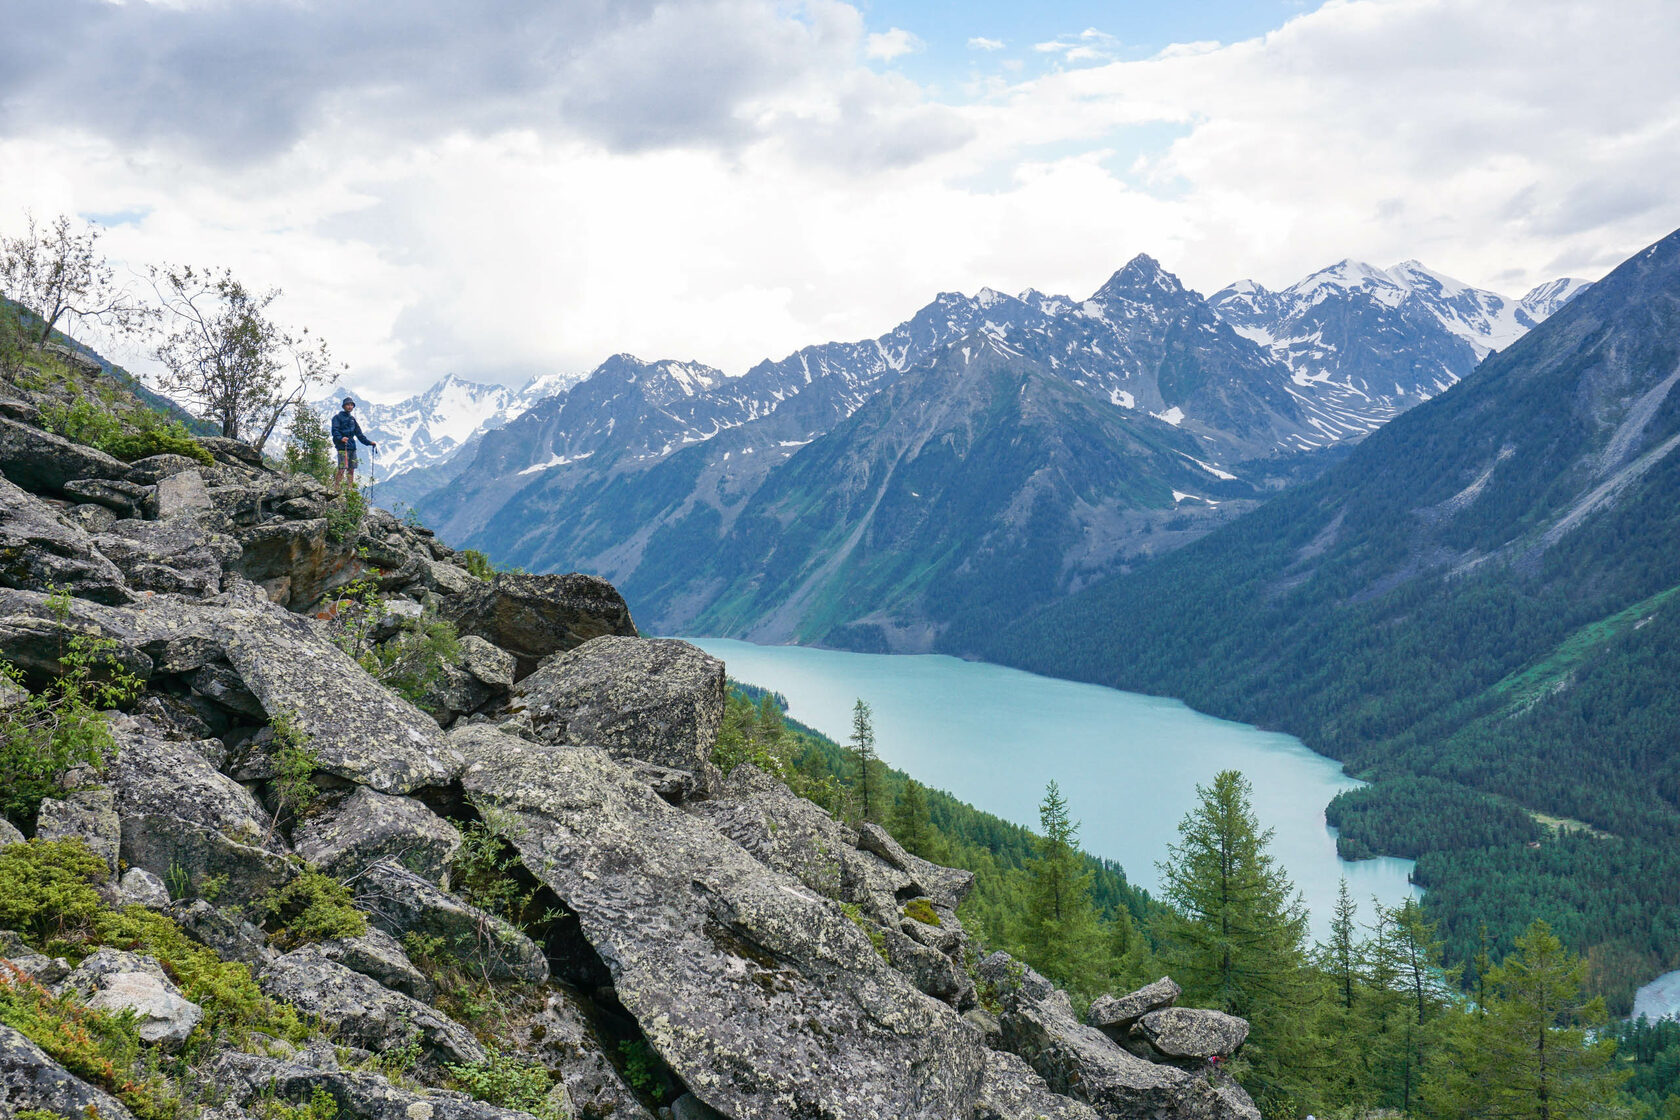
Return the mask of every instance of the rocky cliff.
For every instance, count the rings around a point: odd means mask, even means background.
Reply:
[[[355,504],[226,440],[202,440],[203,456],[159,455],[127,463],[43,430],[36,396],[7,384],[0,395],[0,647],[19,683],[0,688],[0,720],[20,721],[38,695],[99,696],[106,759],[72,769],[0,831],[1,913],[21,928],[0,934],[0,1116],[181,1117],[212,1111],[221,1120],[511,1120],[515,1117],[951,1118],[1258,1117],[1249,1099],[1218,1067],[1241,1045],[1247,1024],[1214,1013],[1175,1008],[1171,982],[1097,1003],[1082,1021],[1065,994],[1022,964],[973,943],[957,914],[973,876],[911,856],[877,825],[842,823],[747,763],[725,774],[712,761],[724,700],[724,665],[685,643],[639,638],[624,600],[604,581],[581,575],[472,574],[472,564],[427,532]],[[96,1063],[78,1046],[85,1035],[104,1047]],[[22,767],[2,784],[22,791]]]

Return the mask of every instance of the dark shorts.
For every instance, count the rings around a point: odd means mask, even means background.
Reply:
[[[340,448],[338,454],[338,469],[354,471],[357,467],[357,450],[353,443],[346,448]]]

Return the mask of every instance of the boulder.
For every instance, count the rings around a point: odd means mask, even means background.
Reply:
[[[465,570],[453,564],[421,558],[418,573],[421,584],[429,590],[446,595],[461,595],[473,590],[479,581]]]
[[[729,1118],[713,1109],[691,1093],[685,1093],[671,1103],[672,1120],[729,1120]]]
[[[141,868],[128,868],[121,877],[118,889],[118,902],[120,906],[136,905],[157,909],[167,908],[171,900],[165,884],[155,875]]]
[[[1099,1120],[1099,1114],[1088,1105],[1051,1091],[1043,1079],[1022,1058],[1007,1052],[988,1050],[983,1078],[973,1120]]]
[[[1024,1059],[1053,1091],[1092,1105],[1102,1116],[1123,1120],[1258,1120],[1258,1113],[1241,1089],[1214,1083],[1213,1079],[1149,1061],[1126,1051],[1103,1033],[1077,1020],[1067,995],[1033,970],[998,951],[981,962],[979,972],[998,995],[1002,1048]]]
[[[210,531],[188,517],[164,521],[120,520],[93,538],[93,544],[122,571],[131,589],[184,594],[202,599],[220,592],[224,566],[237,557],[240,547],[230,538]]]
[[[161,477],[156,483],[151,497],[147,504],[147,512],[158,520],[166,521],[185,516],[191,516],[211,508],[212,501],[203,477],[195,468]]]
[[[0,474],[25,490],[61,496],[66,483],[79,479],[102,479],[123,480],[128,477],[128,466],[106,453],[12,419],[0,418]]]
[[[539,946],[507,922],[453,896],[426,879],[386,859],[368,866],[352,883],[358,907],[366,911],[375,925],[397,938],[409,933],[442,938],[445,951],[490,979],[511,979],[539,985],[549,979],[548,962]]]
[[[130,866],[144,868],[178,891],[182,884],[195,894],[214,881],[220,885],[219,899],[249,904],[291,879],[295,873],[271,827],[273,823],[245,788],[217,771],[190,746],[145,735],[132,718],[120,717],[111,721],[119,752],[109,774],[121,827],[121,856]]]
[[[62,588],[81,598],[109,604],[127,603],[131,598],[120,569],[102,554],[84,530],[64,522],[47,503],[0,477],[0,586],[39,591]]]
[[[544,742],[602,746],[614,755],[701,774],[709,770],[724,707],[724,664],[685,641],[603,635],[549,659],[515,686],[511,704],[517,710],[522,708],[535,737]]]
[[[276,520],[230,530],[242,552],[229,568],[250,581],[277,588],[283,584],[286,593],[276,601],[291,610],[308,610],[332,591],[348,584],[368,572],[367,565],[345,544],[330,541],[326,518],[296,521]]]
[[[811,890],[827,898],[841,899],[842,860],[853,851],[853,831],[810,801],[793,793],[786,785],[747,762],[737,766],[724,781],[716,797],[687,805],[685,810],[707,822],[770,869],[791,876]]]
[[[227,1050],[217,1055],[209,1069],[208,1082],[240,1104],[254,1107],[278,1099],[300,1108],[309,1104],[317,1090],[323,1090],[333,1098],[339,1120],[531,1120],[530,1115],[474,1100],[460,1092],[397,1087],[379,1073],[341,1070],[331,1051],[307,1051],[294,1060],[282,1060]]]
[[[574,648],[602,635],[636,636],[637,632],[622,596],[605,579],[576,573],[564,575],[529,575],[521,573],[497,573],[491,581],[476,581],[468,591],[444,599],[441,612],[465,635],[476,635],[516,657],[516,680],[530,674],[545,656]]]
[[[118,514],[105,506],[85,502],[73,505],[60,512],[61,519],[66,523],[91,535],[103,532],[118,520]]]
[[[301,1011],[318,1016],[336,1039],[378,1053],[400,1049],[418,1040],[423,1062],[469,1064],[485,1061],[486,1054],[469,1031],[418,1000],[386,988],[374,980],[329,959],[317,947],[306,947],[275,959],[265,967],[258,978],[262,989],[272,997],[291,1003]]]
[[[1149,1012],[1172,1006],[1181,994],[1181,988],[1167,976],[1121,997],[1101,996],[1093,1001],[1088,1011],[1087,1022],[1118,1041],[1124,1038],[1134,1024]]]
[[[1161,1056],[1176,1062],[1189,1062],[1199,1065],[1211,1057],[1228,1058],[1239,1049],[1247,1037],[1250,1024],[1244,1019],[1214,1010],[1174,1007],[1148,1012],[1138,1021],[1137,1030]]]
[[[31,949],[15,931],[0,930],[0,958],[34,981],[44,985],[56,984],[71,972],[70,966],[64,958],[50,958]]]
[[[41,802],[36,824],[36,837],[43,840],[78,839],[105,861],[110,879],[117,874],[121,837],[121,826],[114,808],[114,793],[109,787],[73,791],[60,798],[49,798]]]
[[[90,1008],[113,1013],[132,1012],[139,1037],[143,1042],[163,1045],[167,1050],[180,1047],[203,1018],[202,1007],[184,998],[153,957],[103,947],[87,958],[64,980],[64,988],[78,993]]]
[[[217,462],[245,469],[245,473],[273,474],[272,470],[266,464],[261,453],[249,444],[240,440],[223,437],[198,437],[197,442],[208,451]]]
[[[263,931],[236,913],[221,909],[202,899],[170,903],[167,913],[191,937],[215,951],[221,957],[258,967],[278,956],[278,952],[268,946],[267,938]]]
[[[165,453],[130,462],[128,478],[134,483],[155,484],[164,479],[188,471],[200,471],[201,465],[198,460],[182,455]]]
[[[958,1027],[955,1011],[923,995],[878,956],[870,940],[836,905],[757,861],[708,824],[669,805],[592,748],[530,743],[475,724],[450,734],[469,760],[461,781],[471,804],[505,824],[502,834],[519,852],[527,869],[557,893],[613,975],[615,995],[665,1062],[704,1102],[739,1120],[801,1115],[816,1117],[965,1116],[972,1109],[984,1060],[978,1036]]]
[[[858,828],[856,848],[874,854],[890,866],[905,873],[919,890],[937,909],[954,913],[971,892],[974,882],[974,873],[966,870],[944,867],[907,852],[878,824],[865,821]]]
[[[570,1104],[568,1115],[612,1117],[616,1120],[654,1120],[625,1082],[608,1054],[615,1044],[598,1031],[590,1011],[573,991],[557,987],[548,994],[542,1010],[518,1027],[514,1040],[518,1049],[556,1074]]]
[[[5,818],[0,817],[0,848],[26,841],[22,833]]]
[[[315,623],[270,604],[246,584],[237,609],[221,609],[214,614],[221,646],[230,664],[270,718],[285,713],[319,757],[319,769],[384,793],[405,794],[422,787],[446,785],[459,770],[460,760],[442,741],[437,722],[380,685],[366,671],[316,629]]]
[[[111,479],[76,479],[65,483],[61,490],[69,500],[81,503],[90,503],[105,508],[113,513],[114,517],[131,518],[138,517],[149,494],[148,488],[136,482]]]
[[[127,1108],[110,1095],[70,1074],[19,1032],[0,1023],[0,1107],[8,1117],[22,1110],[39,1110],[63,1117],[98,1117],[102,1120],[134,1120]]]
[[[294,829],[293,842],[298,855],[341,879],[350,879],[378,860],[389,858],[435,883],[441,879],[448,862],[462,841],[458,830],[418,801],[358,786],[350,795],[302,819]]]
[[[323,941],[316,946],[325,957],[374,980],[385,987],[425,1002],[431,1002],[434,986],[412,963],[398,942],[383,930],[371,928],[358,937]]]
[[[495,690],[505,690],[513,687],[516,661],[513,655],[474,635],[468,635],[459,639],[463,668],[486,687]]]

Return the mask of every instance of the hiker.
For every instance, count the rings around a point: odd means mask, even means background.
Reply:
[[[337,467],[334,478],[334,486],[341,486],[347,476],[351,485],[355,484],[354,476],[357,464],[356,440],[369,447],[377,447],[377,443],[368,439],[362,431],[353,414],[356,402],[348,397],[343,400],[341,412],[335,415],[331,422],[331,439],[337,451]]]

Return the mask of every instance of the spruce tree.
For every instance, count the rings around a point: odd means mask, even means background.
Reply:
[[[1171,975],[1182,985],[1186,1004],[1217,1009],[1249,1019],[1252,1028],[1244,1053],[1249,1068],[1242,1081],[1268,1115],[1291,1113],[1310,1102],[1309,1071],[1317,1066],[1309,1017],[1315,998],[1315,982],[1306,965],[1307,916],[1303,901],[1267,849],[1273,833],[1262,830],[1250,806],[1250,784],[1237,771],[1222,771],[1209,787],[1198,786],[1199,802],[1179,825],[1180,840],[1160,867],[1168,907],[1158,940]]]
[[[1106,980],[1108,964],[1100,919],[1090,893],[1093,876],[1077,845],[1078,824],[1071,819],[1057,782],[1050,781],[1040,808],[1042,835],[1036,838],[1037,856],[1028,861],[1029,897],[1023,933],[1023,946],[1027,962],[1052,979],[1081,992],[1094,993]]]
[[[871,707],[859,697],[854,704],[852,734],[849,741],[856,772],[856,779],[853,789],[860,819],[866,821],[878,821],[884,810],[879,761],[876,755]]]

